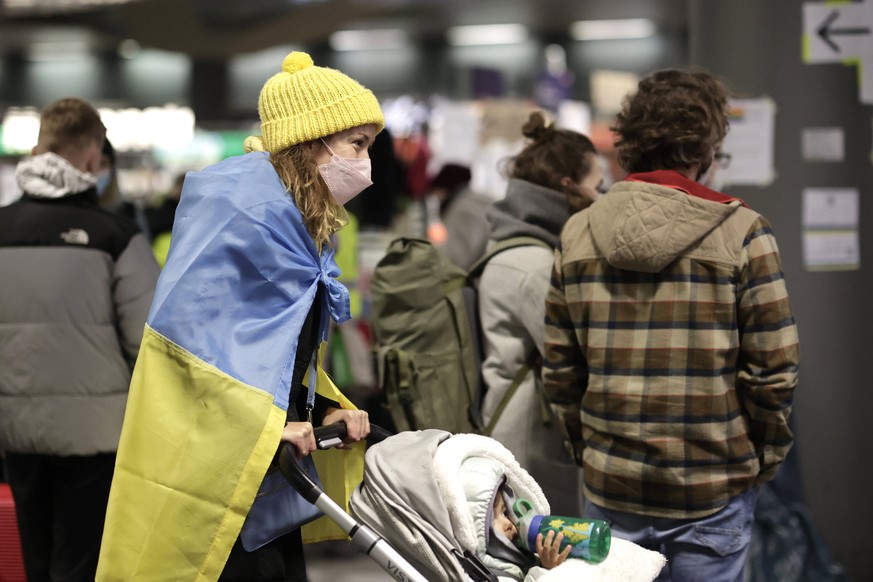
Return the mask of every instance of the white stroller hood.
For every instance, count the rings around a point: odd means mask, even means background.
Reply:
[[[444,430],[431,430],[402,432],[368,448],[365,459],[364,481],[351,495],[350,506],[352,515],[372,528],[422,571],[430,573],[428,579],[451,580],[467,579],[458,555],[467,552],[475,556],[479,542],[459,475],[461,463],[467,458],[473,456],[492,458],[505,466],[507,483],[519,496],[529,500],[538,512],[549,513],[549,506],[539,486],[517,462],[509,451],[495,440],[483,436],[468,434],[452,435]]]

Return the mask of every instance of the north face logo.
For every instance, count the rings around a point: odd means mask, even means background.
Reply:
[[[72,228],[65,232],[60,234],[61,238],[66,242],[72,244],[87,245],[89,242],[89,235],[84,229]]]

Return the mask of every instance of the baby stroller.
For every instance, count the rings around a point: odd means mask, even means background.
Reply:
[[[427,573],[428,580],[498,580],[485,555],[485,544],[472,515],[482,508],[469,505],[465,483],[460,474],[465,461],[474,457],[491,462],[504,471],[507,485],[520,497],[527,499],[538,514],[549,514],[549,506],[539,486],[518,464],[508,450],[492,439],[472,434],[453,435],[440,429],[402,432],[368,450],[365,465],[364,483],[353,492],[350,504],[352,514],[384,536],[421,571]],[[492,501],[488,492],[488,507]],[[492,483],[500,477],[496,473]]]
[[[394,436],[374,426],[365,459],[364,481],[353,493],[350,501],[351,517],[326,496],[299,468],[293,454],[281,456],[280,466],[297,490],[315,504],[350,536],[352,544],[366,553],[396,580],[497,582],[493,559],[486,555],[482,536],[478,535],[459,473],[465,460],[475,457],[499,464],[508,485],[517,496],[528,500],[536,512],[548,515],[550,508],[539,486],[500,443],[487,437],[470,434],[453,434],[435,429],[401,432]],[[596,565],[571,559],[537,579],[543,582],[562,580],[652,582],[666,562],[661,554],[647,550],[624,540],[615,539],[606,561]],[[344,424],[315,429],[320,448],[340,443]]]

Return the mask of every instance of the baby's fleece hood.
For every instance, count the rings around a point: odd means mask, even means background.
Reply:
[[[505,467],[495,459],[483,457],[469,457],[462,462],[459,481],[467,501],[467,506],[478,540],[477,554],[492,571],[498,571],[516,579],[523,579],[523,572],[535,564],[535,560],[520,550],[501,532],[494,531],[492,527],[494,501],[498,495],[503,495],[509,508],[515,499],[514,492],[505,482]]]
[[[443,495],[445,503],[450,512],[455,537],[462,549],[475,553],[489,569],[501,576],[520,579],[524,577],[520,568],[502,552],[500,558],[488,553],[495,548],[487,545],[486,538],[490,539],[491,507],[499,486],[502,482],[516,495],[530,501],[537,513],[548,514],[550,507],[538,484],[518,463],[509,451],[496,440],[479,435],[458,433],[440,445],[434,457],[435,476]],[[523,557],[521,552],[517,550],[516,555]]]
[[[743,204],[737,200],[726,204],[702,199],[667,186],[637,181],[623,181],[615,184],[607,193],[588,209],[589,223],[594,241],[610,265],[621,269],[653,273],[660,271],[724,221]]]

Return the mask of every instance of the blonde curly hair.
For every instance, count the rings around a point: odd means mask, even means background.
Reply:
[[[292,197],[303,218],[306,229],[313,238],[318,249],[331,246],[331,237],[337,229],[341,209],[319,175],[317,164],[306,150],[309,142],[294,145],[270,154],[270,160],[286,189]]]

